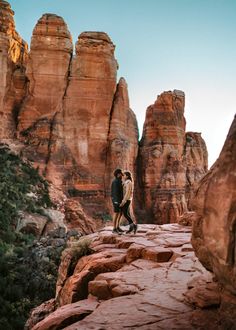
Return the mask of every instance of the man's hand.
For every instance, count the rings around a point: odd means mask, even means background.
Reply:
[[[124,203],[123,202],[118,206],[123,207],[124,205]]]

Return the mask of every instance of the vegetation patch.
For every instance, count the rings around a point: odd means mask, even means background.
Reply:
[[[15,329],[23,329],[26,319],[31,308],[54,296],[55,284],[57,273],[57,269],[60,259],[60,254],[64,247],[63,244],[57,249],[47,249],[42,259],[42,253],[35,253],[35,248],[33,244],[34,238],[32,235],[28,235],[15,232],[19,215],[23,210],[32,213],[42,213],[43,209],[52,206],[49,195],[47,181],[40,176],[37,169],[33,168],[27,161],[23,161],[18,155],[11,151],[6,144],[0,144],[0,307],[0,329],[10,330]]]

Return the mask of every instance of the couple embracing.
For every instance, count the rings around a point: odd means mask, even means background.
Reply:
[[[120,222],[122,215],[126,218],[129,224],[129,230],[125,233],[129,233],[133,232],[136,233],[137,229],[137,225],[132,219],[130,213],[130,205],[132,200],[133,190],[133,182],[131,173],[128,170],[123,173],[121,169],[116,169],[114,172],[115,179],[112,181],[111,190],[111,196],[114,210],[113,223],[114,228],[112,232],[119,235],[125,231],[120,228]],[[123,177],[123,182],[121,181]]]

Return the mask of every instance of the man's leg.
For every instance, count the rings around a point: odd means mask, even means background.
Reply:
[[[117,222],[119,215],[119,213],[114,213],[113,218],[113,229],[116,229],[117,227]]]

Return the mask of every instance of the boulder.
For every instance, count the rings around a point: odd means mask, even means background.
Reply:
[[[43,233],[48,220],[47,217],[37,214],[30,214],[32,213],[23,212],[18,219],[16,230],[26,234],[31,234],[37,237],[40,237]]]
[[[195,252],[199,259],[206,268],[214,273],[219,281],[230,291],[236,295],[236,275],[235,271],[236,267],[236,240],[235,236],[236,230],[236,175],[236,116],[233,121],[224,145],[219,157],[206,176],[200,182],[191,200],[192,207],[196,214],[193,223],[192,242]]]

